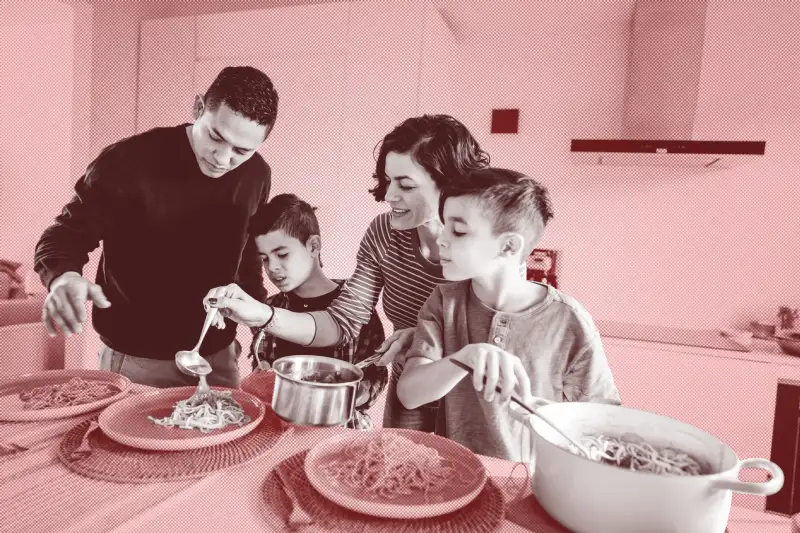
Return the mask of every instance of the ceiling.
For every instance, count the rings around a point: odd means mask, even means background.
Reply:
[[[560,26],[592,26],[601,25],[605,28],[627,28],[632,17],[635,0],[560,0],[556,2],[549,0],[430,0],[432,4],[438,7],[459,40],[481,39],[502,33],[505,41],[523,42],[538,31]],[[201,2],[192,2],[184,0],[164,0],[156,2],[144,0],[117,0],[115,4],[137,4],[141,10],[142,19],[205,14],[221,12],[287,6],[337,2],[342,0],[205,0]],[[86,0],[90,4],[112,8],[107,0]]]

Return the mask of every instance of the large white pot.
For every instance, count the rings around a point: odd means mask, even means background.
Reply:
[[[535,461],[532,467],[533,491],[544,509],[565,527],[577,533],[724,533],[727,524],[733,491],[764,496],[775,494],[784,486],[784,474],[778,465],[765,459],[740,460],[732,449],[712,435],[688,424],[666,417],[621,406],[587,402],[550,403],[537,398],[538,412],[561,427],[564,431],[576,436],[602,434],[618,437],[626,433],[636,433],[653,446],[670,446],[688,453],[711,468],[711,474],[696,476],[667,476],[634,471],[592,461],[562,448],[566,443],[564,438],[538,417],[528,416],[525,420],[532,430]],[[742,468],[764,469],[771,474],[771,479],[764,483],[741,482],[737,478]]]

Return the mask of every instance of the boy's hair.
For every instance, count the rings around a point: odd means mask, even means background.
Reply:
[[[271,131],[277,118],[278,95],[269,77],[258,69],[246,65],[236,67],[227,67],[222,70],[205,93],[205,104],[211,111],[216,110],[223,102],[235,112],[242,115],[248,119],[266,127]]]
[[[481,149],[478,143],[462,123],[449,115],[424,115],[407,119],[386,136],[380,144],[380,148],[373,177],[377,182],[376,186],[369,190],[378,202],[384,201],[388,185],[385,173],[386,156],[390,152],[410,155],[414,161],[426,170],[440,190],[465,173],[475,169],[489,167],[489,155]]]
[[[528,257],[540,239],[547,224],[554,216],[548,191],[543,185],[525,174],[511,170],[492,167],[471,171],[442,191],[440,198],[439,211],[440,220],[444,220],[444,205],[446,200],[453,197],[470,196],[476,198],[484,213],[491,222],[494,233],[498,235],[507,232],[521,233],[525,240],[524,257]]]
[[[286,235],[298,239],[304,246],[312,235],[320,235],[319,223],[315,214],[316,208],[292,194],[282,194],[274,197],[265,205],[260,207],[249,223],[249,233],[253,238],[264,235],[273,231],[283,230]],[[322,266],[321,256],[319,265]]]

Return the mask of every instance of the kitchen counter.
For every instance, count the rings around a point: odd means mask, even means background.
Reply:
[[[608,323],[598,322],[605,353],[624,405],[682,421],[715,436],[735,450],[740,458],[772,458],[772,447],[779,383],[800,384],[800,358],[783,354],[775,342],[753,339],[749,351],[709,348],[705,342],[703,346],[678,344],[668,328],[653,328],[634,325],[609,327]],[[764,514],[766,497],[736,493],[732,495],[733,505]],[[771,532],[780,525],[754,523],[748,531]],[[747,481],[763,481],[763,472],[749,471],[742,474]],[[793,465],[783,464],[788,486],[797,482],[788,480],[794,469]],[[699,335],[695,338],[708,339],[709,332]],[[680,342],[693,338],[687,334]],[[732,533],[740,531],[731,527]]]
[[[698,330],[666,327],[662,326],[606,321],[598,321],[597,325],[602,336],[668,344],[706,348],[720,350],[746,352],[751,350],[735,342],[730,338],[722,335],[719,330]]]
[[[728,358],[794,367],[800,367],[800,358],[782,353],[776,342],[769,340],[753,339],[749,346],[744,346],[721,334],[719,330],[694,330],[651,325],[597,320],[596,324],[605,343],[634,347],[640,345],[645,348],[657,345],[659,349],[681,353],[693,353],[715,357]]]

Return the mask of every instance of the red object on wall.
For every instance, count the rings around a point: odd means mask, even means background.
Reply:
[[[556,268],[558,252],[554,250],[542,249],[535,249],[527,259],[527,279],[533,281],[545,283],[554,287],[558,288]]]
[[[493,109],[492,114],[491,133],[512,134],[518,133],[519,109]]]

